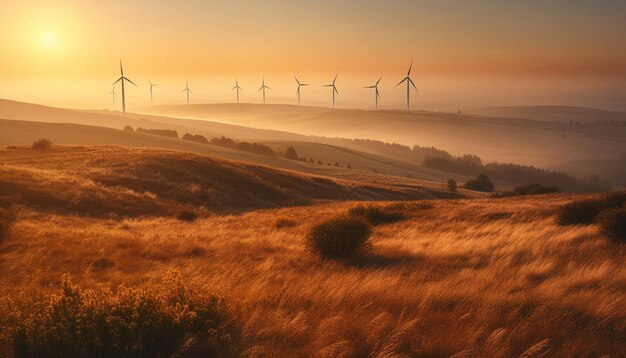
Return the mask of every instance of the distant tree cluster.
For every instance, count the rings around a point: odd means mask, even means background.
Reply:
[[[483,174],[478,174],[477,178],[466,181],[464,187],[471,190],[485,192],[492,192],[495,190],[495,186],[487,176]]]
[[[340,138],[340,140],[364,147],[386,155],[411,161],[422,164],[426,158],[439,157],[449,159],[453,159],[453,157],[446,151],[438,149],[434,147],[422,147],[418,145],[414,145],[412,148],[408,146],[400,144],[368,139],[358,139]]]
[[[134,130],[130,125],[126,125],[123,129],[125,131],[129,131],[133,132]]]
[[[186,133],[182,138],[183,140],[187,140],[205,144],[209,143],[208,139],[205,136],[197,134],[195,135],[189,134],[191,133]]]
[[[178,134],[177,131],[173,130],[165,129],[145,129],[140,127],[139,126],[135,132],[142,133],[156,135],[175,138],[178,138]]]
[[[275,155],[275,152],[268,146],[263,144],[257,143],[241,142],[237,142],[232,139],[223,136],[219,138],[212,138],[209,143],[216,145],[235,149],[263,155]]]
[[[494,179],[523,184],[530,183],[538,184],[543,186],[560,188],[565,191],[582,192],[605,191],[610,190],[610,185],[606,182],[594,177],[590,178],[586,180],[577,178],[562,172],[556,172],[537,168],[533,166],[527,166],[508,163],[508,164],[494,162],[483,165],[481,160],[478,156],[472,155],[466,155],[452,160],[443,158],[429,158],[425,160],[424,166],[445,171],[467,175],[475,175],[484,174]]]

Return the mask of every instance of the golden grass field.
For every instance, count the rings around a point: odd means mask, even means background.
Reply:
[[[316,181],[299,174],[266,170],[266,184],[286,195],[276,202],[273,191],[266,200],[250,199],[243,207],[228,206],[233,196],[219,197],[215,211],[209,203],[205,208],[184,190],[174,191],[166,186],[168,169],[188,185],[194,180],[193,169],[176,166],[181,163],[204,163],[241,180],[257,175],[261,167],[223,161],[186,153],[105,148],[60,147],[43,153],[25,148],[0,152],[3,207],[16,201],[17,220],[0,247],[0,293],[2,297],[0,351],[12,356],[11,309],[16,306],[29,313],[59,291],[64,273],[83,288],[130,286],[152,290],[172,268],[199,294],[212,293],[224,298],[231,306],[233,323],[238,327],[237,356],[252,357],[621,357],[626,349],[626,247],[610,243],[598,233],[596,225],[557,227],[554,215],[559,206],[582,196],[565,194],[505,198],[445,198],[443,188],[424,189],[416,201],[376,201],[371,204],[404,212],[405,220],[373,227],[372,250],[359,257],[337,261],[322,259],[305,250],[304,239],[313,224],[345,213],[373,189],[361,187],[359,199],[350,183],[324,182],[304,202],[289,189],[292,185],[305,187]],[[200,216],[194,223],[175,219],[177,210],[196,210]],[[340,202],[330,198],[338,192],[345,194]],[[182,176],[174,170],[189,170],[193,175]],[[397,195],[391,188],[380,189],[386,195]],[[106,178],[126,178],[107,183]]]

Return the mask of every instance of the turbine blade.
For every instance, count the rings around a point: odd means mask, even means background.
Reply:
[[[262,87],[260,88],[259,89],[257,92],[258,93],[264,88]]]
[[[334,91],[337,95],[338,97],[339,93],[336,87],[333,86]]]
[[[131,83],[136,86],[137,86],[134,82],[129,79],[125,77],[123,77],[123,79]]]
[[[322,87],[332,87],[335,85],[331,84],[326,84],[328,85],[322,85]]]
[[[299,84],[302,86],[308,86],[311,84],[302,83],[304,84]]]
[[[296,76],[294,74],[294,78],[298,84],[299,86],[300,84],[300,83]]]
[[[382,76],[381,76],[376,83],[376,87],[378,85],[382,78]]]
[[[337,80],[338,73],[336,73],[336,75],[333,80],[333,84],[335,84],[336,78]]]
[[[120,81],[121,81],[123,77],[121,77],[112,84],[114,85]]]
[[[410,76],[411,71],[413,62],[413,60],[412,60],[409,68],[407,73],[407,77]]]
[[[395,88],[402,84],[405,80],[406,81],[407,78],[405,78],[402,80],[395,86],[393,87]]]
[[[418,93],[419,91],[416,87],[412,80],[409,78],[408,80],[409,82]]]
[[[376,88],[375,84],[374,86],[368,86],[362,88]]]
[[[266,86],[267,89],[272,90],[269,86]]]

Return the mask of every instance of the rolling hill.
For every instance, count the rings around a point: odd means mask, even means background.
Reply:
[[[446,150],[455,155],[468,153],[478,155],[486,161],[495,161],[548,167],[565,161],[583,158],[614,159],[626,151],[626,127],[598,126],[584,126],[526,119],[487,117],[457,114],[416,111],[411,112],[383,110],[375,111],[325,108],[287,105],[228,104],[199,104],[195,105],[178,105],[137,108],[142,112],[202,119],[258,128],[266,128],[303,134],[333,137],[366,138],[411,145],[432,146]]]
[[[139,216],[148,215],[170,215],[183,210],[198,210],[204,212],[237,211],[271,207],[308,204],[320,200],[389,200],[458,197],[446,191],[441,185],[399,185],[395,183],[371,184],[311,175],[193,153],[158,149],[144,149],[107,146],[92,147],[74,146],[55,146],[47,150],[37,150],[26,147],[12,147],[0,150],[0,199],[43,210],[67,214]]]

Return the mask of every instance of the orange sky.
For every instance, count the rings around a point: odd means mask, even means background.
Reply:
[[[263,75],[276,84],[273,95],[275,100],[293,98],[293,73],[317,86],[309,90],[310,104],[323,104],[327,96],[317,85],[326,83],[339,71],[344,90],[339,105],[365,107],[371,102],[369,93],[360,88],[384,74],[389,107],[402,103],[401,95],[390,90],[402,77],[411,59],[415,61],[413,78],[424,93],[422,108],[458,106],[512,104],[492,96],[507,91],[519,101],[551,100],[556,103],[591,105],[626,109],[623,97],[626,92],[626,3],[618,1],[528,1],[516,3],[501,1],[289,1],[285,0],[245,1],[48,1],[4,1],[0,6],[0,81],[0,97],[69,106],[108,106],[110,85],[118,74],[117,61],[123,59],[129,77],[141,85],[129,102],[139,104],[146,101],[145,82],[160,82],[161,102],[176,102],[187,78],[195,88],[194,97],[201,101],[221,101],[233,99],[229,89],[237,74],[249,88],[247,101],[259,101],[252,93]],[[446,95],[446,85],[468,90],[467,96]],[[578,92],[572,90],[572,83],[578,83]]]

